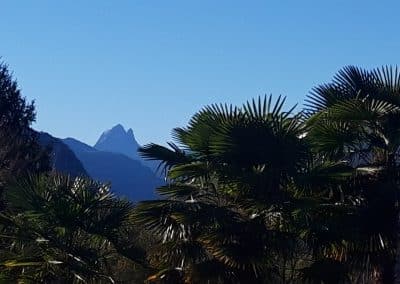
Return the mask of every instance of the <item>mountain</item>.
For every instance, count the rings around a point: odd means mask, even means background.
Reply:
[[[155,173],[159,163],[156,161],[148,161],[144,160],[139,156],[137,151],[140,146],[136,140],[132,129],[125,131],[124,127],[120,124],[117,125],[108,130],[104,131],[101,135],[97,142],[94,146],[95,149],[102,151],[124,154],[132,159],[139,161],[144,165],[150,168]]]
[[[97,142],[93,147],[98,150],[123,154],[131,158],[137,160],[141,160],[137,153],[138,148],[140,147],[134,136],[132,129],[125,131],[124,127],[120,123],[109,130],[103,132]]]
[[[51,152],[51,160],[52,168],[60,172],[74,176],[86,176],[88,175],[83,165],[79,159],[75,155],[73,151],[58,138],[56,138],[47,133],[43,132],[38,132],[38,140],[39,144],[46,148],[50,148]]]
[[[92,147],[73,138],[67,138],[62,140],[75,154],[83,164],[89,175],[96,180],[104,182],[111,182],[112,191],[118,195],[126,197],[134,201],[138,201],[157,198],[155,192],[155,188],[159,186],[163,183],[151,170],[140,162],[129,157],[129,156],[119,153],[101,150],[98,148]],[[123,138],[132,137],[129,133],[116,129],[112,136]]]

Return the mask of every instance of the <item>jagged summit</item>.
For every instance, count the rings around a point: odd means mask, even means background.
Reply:
[[[132,128],[130,128],[127,132],[128,136],[130,136],[134,139],[135,139],[134,134]]]
[[[124,154],[131,158],[136,159],[140,159],[137,153],[139,146],[138,142],[136,140],[132,129],[125,131],[125,129],[120,123],[110,129],[103,132],[94,147],[99,150]]]
[[[125,155],[132,159],[139,161],[145,166],[150,168],[153,172],[157,173],[159,162],[155,161],[148,161],[144,160],[140,157],[138,153],[139,143],[136,141],[133,130],[131,128],[126,131],[124,127],[120,123],[110,129],[103,132],[97,142],[94,146],[95,149],[102,151],[117,153]]]
[[[112,136],[117,136],[120,138],[126,136],[130,136],[134,138],[133,132],[131,128],[127,131],[125,131],[124,127],[120,124],[118,124],[113,127],[103,132],[100,137],[96,144],[96,145],[103,142],[102,141],[107,139]]]

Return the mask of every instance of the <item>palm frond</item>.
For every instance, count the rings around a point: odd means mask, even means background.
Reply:
[[[145,159],[150,160],[159,161],[158,169],[162,168],[165,170],[171,169],[170,168],[175,165],[184,164],[191,161],[190,156],[173,143],[169,142],[168,145],[170,148],[152,143],[141,147],[138,151],[141,157]]]

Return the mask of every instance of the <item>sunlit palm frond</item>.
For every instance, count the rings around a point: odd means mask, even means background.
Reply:
[[[151,143],[142,147],[138,151],[140,156],[147,160],[159,161],[158,169],[162,168],[165,171],[169,170],[172,167],[176,165],[188,163],[191,161],[191,157],[188,154],[173,143],[168,143],[169,148],[167,147]]]
[[[132,205],[126,201],[117,199],[109,192],[109,187],[85,178],[74,178],[58,175],[43,175],[38,177],[32,176],[25,180],[21,180],[17,182],[7,190],[7,200],[10,205],[8,210],[2,213],[0,229],[0,241],[2,248],[9,254],[3,254],[0,258],[4,265],[11,262],[15,264],[7,268],[8,274],[13,275],[18,279],[28,278],[32,280],[55,279],[63,278],[72,282],[80,280],[85,281],[96,279],[99,281],[112,282],[115,276],[110,268],[113,261],[121,261],[142,263],[143,254],[136,250],[137,255],[126,253],[120,254],[120,234],[129,226],[132,212]],[[34,260],[38,265],[27,265]],[[17,259],[12,256],[14,254],[22,257]]]
[[[377,84],[374,75],[369,71],[353,66],[345,67],[337,73],[331,83],[321,85],[314,88],[307,97],[305,106],[307,112],[314,113],[328,108],[333,105],[344,100],[353,99],[357,97],[363,98],[368,95],[373,95],[378,93],[381,86]]]

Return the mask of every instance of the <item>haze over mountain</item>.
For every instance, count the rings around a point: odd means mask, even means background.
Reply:
[[[139,155],[137,151],[140,146],[136,140],[132,129],[131,128],[126,131],[121,124],[117,124],[117,125],[108,130],[104,131],[94,146],[97,150],[110,152],[123,154],[135,160],[140,161],[144,165],[150,168],[155,173],[157,169],[158,163],[157,161],[147,161],[142,159]]]
[[[38,132],[38,140],[39,144],[46,148],[50,148],[51,152],[50,154],[51,164],[52,168],[57,171],[74,176],[89,176],[85,169],[82,163],[76,156],[72,150],[58,138],[56,138],[47,133],[43,132]]]
[[[96,180],[103,182],[110,182],[112,191],[119,196],[126,197],[133,201],[138,201],[152,199],[159,197],[155,193],[155,189],[164,182],[150,169],[151,165],[142,160],[137,153],[139,145],[135,139],[132,129],[125,131],[122,125],[120,124],[103,133],[94,147],[86,144],[74,138],[59,139],[44,132],[39,132],[38,137],[39,143],[44,147],[51,149],[51,162],[54,170],[73,176],[88,176]]]
[[[138,148],[140,147],[134,136],[132,129],[125,131],[124,127],[120,124],[118,124],[110,129],[103,132],[94,147],[97,150],[110,152],[123,154],[133,159],[137,160],[141,160],[137,152]]]
[[[162,180],[155,175],[152,170],[145,166],[138,160],[136,160],[124,154],[108,151],[103,151],[90,146],[73,138],[67,138],[62,140],[75,154],[83,164],[89,175],[96,180],[104,182],[111,182],[112,191],[118,195],[126,197],[134,201],[152,199],[156,198],[155,189],[162,184]],[[116,130],[117,137],[123,138],[124,136],[120,128]],[[132,132],[129,137],[134,137]],[[118,143],[119,139],[113,141]]]

